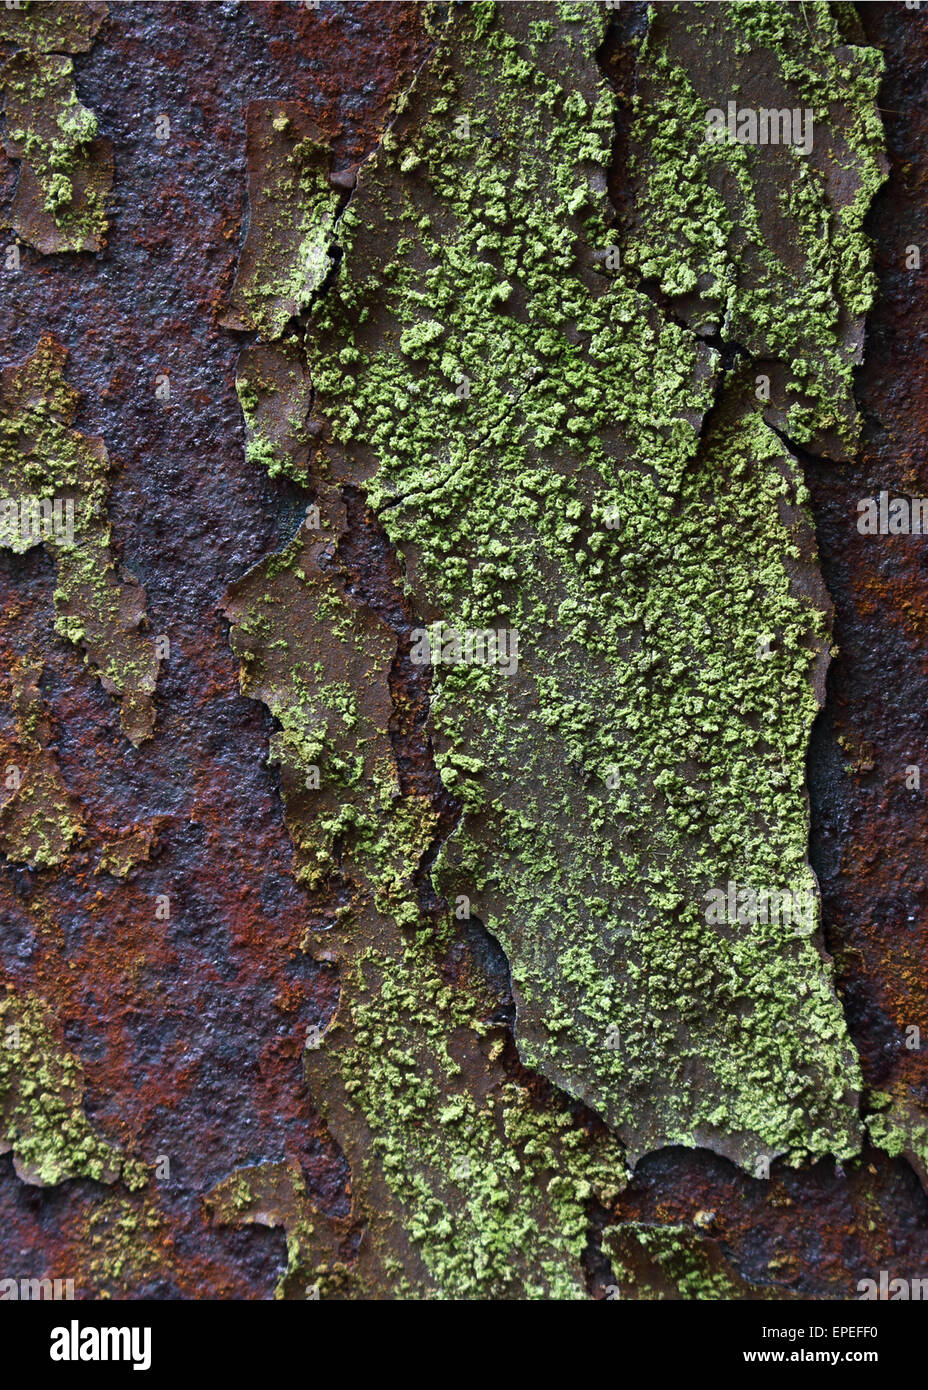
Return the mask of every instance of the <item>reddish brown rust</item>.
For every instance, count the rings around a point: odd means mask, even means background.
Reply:
[[[82,808],[88,832],[59,874],[3,866],[0,882],[3,975],[53,1001],[69,1046],[85,1067],[85,1110],[99,1134],[154,1166],[158,1153],[170,1158],[170,1174],[134,1196],[77,1181],[49,1190],[27,1188],[0,1159],[0,1264],[9,1274],[75,1278],[78,1294],[269,1297],[286,1260],[283,1234],[256,1227],[240,1231],[210,1224],[199,1197],[236,1167],[266,1160],[296,1162],[323,1208],[347,1212],[344,1165],[308,1104],[300,1062],[307,1027],[332,1015],[337,987],[332,970],[308,962],[298,943],[326,906],[296,886],[275,775],[265,765],[270,723],[259,706],[238,695],[238,672],[218,609],[227,585],[293,533],[302,507],[293,490],[246,464],[233,374],[244,336],[219,328],[214,311],[228,291],[244,229],[244,106],[250,99],[276,97],[307,102],[342,168],[364,156],[383,129],[391,93],[408,80],[429,46],[414,5],[362,5],[312,12],[299,5],[114,5],[92,50],[75,58],[77,91],[117,150],[116,182],[105,254],[42,258],[23,247],[21,271],[2,282],[4,359],[17,361],[49,329],[70,349],[70,380],[84,393],[77,428],[103,435],[117,467],[109,510],[122,558],[146,583],[152,632],[170,636],[172,653],[158,687],[156,738],[136,753],[120,735],[117,710],[73,651],[52,636],[54,567],[40,549],[21,559],[0,558],[0,631],[5,682],[14,659],[40,652],[46,664],[41,683],[64,781]],[[121,879],[99,869],[103,847],[136,826],[151,827],[152,858]],[[91,1242],[90,1223],[148,1205],[161,1221],[153,1235],[114,1236],[109,1258]],[[155,894],[172,895],[171,920],[155,920]],[[171,402],[155,397],[155,376],[170,374]],[[151,1248],[118,1274],[117,1254]],[[156,139],[156,118],[171,118],[170,140]],[[16,169],[1,185],[11,195]]]
[[[409,80],[429,48],[416,5],[352,4],[315,11],[288,4],[207,6],[114,4],[92,50],[75,58],[76,89],[116,151],[116,177],[105,253],[43,258],[23,247],[21,271],[0,280],[4,362],[23,358],[47,329],[69,348],[69,377],[84,395],[76,427],[102,436],[118,466],[109,511],[123,560],[146,587],[152,632],[170,635],[172,653],[159,682],[155,739],[134,751],[120,734],[117,709],[72,648],[53,637],[53,562],[41,551],[0,559],[0,696],[7,699],[14,663],[40,656],[53,753],[87,826],[61,870],[0,869],[0,974],[51,1002],[86,1076],[85,1111],[102,1137],[151,1164],[166,1154],[171,1173],[135,1195],[76,1180],[45,1190],[24,1185],[0,1158],[0,1268],[5,1275],[75,1277],[79,1295],[269,1298],[287,1260],[281,1231],[210,1223],[200,1197],[239,1166],[263,1162],[297,1165],[316,1203],[336,1218],[348,1214],[345,1164],[307,1103],[300,1058],[306,1027],[332,1016],[338,986],[332,970],[306,962],[299,942],[331,905],[297,886],[275,773],[264,765],[271,722],[260,706],[241,697],[219,605],[228,584],[294,534],[306,499],[246,461],[233,373],[245,337],[219,327],[216,314],[232,283],[245,203],[244,104],[253,99],[304,101],[345,169],[371,149],[387,116],[390,95]],[[810,759],[815,861],[844,1002],[870,1087],[906,1090],[928,1104],[927,1054],[904,1049],[905,1025],[928,1026],[925,794],[905,790],[904,767],[923,762],[928,574],[916,541],[873,542],[856,534],[856,500],[884,489],[928,496],[925,275],[904,270],[907,244],[928,248],[928,22],[895,4],[862,7],[868,37],[888,58],[882,99],[893,172],[870,220],[882,284],[858,391],[869,424],[864,459],[850,466],[808,459],[825,578],[835,603],[839,647]],[[842,1174],[826,1166],[751,1180],[712,1155],[674,1150],[646,1158],[613,1213],[595,1212],[597,1226],[626,1220],[698,1227],[740,1278],[820,1297],[852,1297],[855,1280],[880,1268],[918,1275],[928,1267],[928,1200],[908,1162],[872,1151]],[[388,604],[390,559],[382,537],[348,498],[352,539],[339,556],[365,602]],[[393,697],[408,696],[409,720],[393,734],[406,788],[434,791],[421,733],[423,696],[396,668]],[[121,877],[100,868],[104,847],[140,826],[151,836],[149,856]],[[601,1295],[610,1277],[594,1241],[589,1252],[590,1290]],[[17,169],[0,168],[0,194],[9,208]],[[171,920],[155,919],[157,893],[172,895]],[[155,397],[155,376],[170,374],[171,402]],[[129,1232],[124,1216],[149,1212],[150,1227]],[[158,115],[170,116],[171,138],[156,138]]]
[[[925,274],[905,269],[907,245],[928,246],[928,23],[925,15],[889,3],[859,6],[868,42],[883,50],[888,70],[880,93],[890,161],[890,180],[877,197],[868,222],[880,284],[877,304],[869,318],[864,366],[857,373],[857,400],[866,422],[863,457],[849,464],[804,457],[814,507],[823,576],[835,606],[835,638],[840,650],[829,671],[826,706],[816,725],[808,762],[813,821],[812,858],[823,891],[826,940],[836,959],[839,989],[869,1087],[908,1095],[928,1108],[928,928],[925,791],[905,790],[905,767],[925,762],[924,710],[928,704],[928,667],[924,650],[928,571],[920,538],[863,537],[857,532],[857,501],[886,489],[898,496],[928,496],[924,441],[928,436],[928,367],[921,349],[928,317]],[[928,1265],[928,1199],[909,1163],[870,1149],[844,1173],[820,1164],[811,1172],[792,1172],[773,1165],[770,1181],[746,1178],[718,1160],[677,1150],[645,1160],[619,1204],[620,1220],[695,1225],[698,1213],[713,1213],[707,1232],[743,1279],[758,1283],[781,1282],[808,1297],[854,1298],[857,1280],[881,1269],[917,1276]],[[905,1026],[921,1026],[922,1051],[905,1048]],[[634,29],[634,13],[623,22]]]

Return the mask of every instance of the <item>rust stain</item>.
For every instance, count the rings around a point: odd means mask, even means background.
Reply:
[[[331,885],[301,883],[281,797],[281,773],[265,764],[274,721],[240,693],[220,595],[296,532],[307,496],[247,457],[234,389],[237,369],[273,375],[286,408],[256,421],[275,449],[293,449],[290,421],[308,385],[258,348],[238,366],[241,338],[220,323],[245,235],[247,104],[295,102],[334,150],[333,169],[349,172],[378,141],[393,93],[407,84],[430,49],[419,6],[356,4],[313,10],[275,3],[242,6],[124,5],[84,7],[92,17],[66,47],[51,37],[41,51],[72,55],[75,91],[117,153],[106,253],[48,257],[23,245],[21,270],[0,283],[5,363],[26,360],[45,331],[69,350],[68,379],[81,396],[73,427],[104,439],[115,464],[107,510],[116,553],[145,586],[151,633],[169,634],[154,737],[133,749],[120,731],[118,708],[70,643],[53,637],[55,564],[43,548],[0,558],[0,733],[3,765],[34,766],[44,801],[81,828],[54,841],[53,861],[39,868],[5,849],[0,876],[0,959],[4,983],[52,1011],[58,1043],[81,1064],[83,1113],[99,1140],[144,1165],[150,1180],[137,1192],[80,1178],[46,1189],[21,1181],[8,1154],[0,1160],[0,1250],[4,1273],[77,1278],[78,1295],[245,1298],[306,1297],[304,1273],[291,1272],[285,1233],[316,1239],[350,1264],[358,1250],[346,1167],[304,1083],[306,1033],[337,1016],[338,980],[332,961],[305,954],[306,933],[323,936],[341,902]],[[856,531],[856,499],[887,489],[928,496],[923,457],[928,405],[921,341],[928,311],[923,277],[905,270],[905,245],[928,246],[926,179],[928,33],[924,20],[896,5],[861,6],[866,38],[886,53],[885,107],[892,175],[871,219],[882,286],[857,387],[868,426],[862,458],[843,464],[807,459],[824,574],[834,604],[838,648],[812,756],[813,850],[843,1005],[869,1088],[893,1098],[898,1114],[921,1116],[928,1101],[926,1050],[906,1048],[907,1026],[928,1037],[928,934],[925,791],[905,787],[905,768],[923,762],[928,574],[913,539],[868,544]],[[737,1288],[848,1298],[855,1278],[879,1268],[922,1273],[928,1253],[928,1202],[911,1162],[869,1148],[860,1162],[749,1178],[713,1155],[670,1150],[643,1160],[627,1189],[594,1217],[598,1236],[587,1255],[588,1289],[600,1298],[615,1281],[606,1228],[675,1229]],[[388,664],[386,715],[401,790],[430,798],[448,824],[455,812],[436,790],[422,735],[429,693],[402,663]],[[385,615],[399,609],[382,535],[349,489],[340,560],[346,586]],[[459,990],[475,968],[462,948],[442,961],[443,978]],[[548,1092],[508,1051],[504,1067],[541,1102]],[[8,160],[0,184],[9,221],[20,165]],[[155,119],[170,114],[173,137],[159,144]],[[158,372],[170,373],[170,401],[155,396]],[[170,918],[155,917],[157,895],[171,898]],[[12,53],[17,33],[0,28]]]

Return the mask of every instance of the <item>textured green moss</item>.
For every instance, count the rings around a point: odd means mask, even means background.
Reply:
[[[72,1177],[86,1177],[110,1183],[120,1176],[130,1189],[145,1185],[148,1175],[143,1165],[123,1157],[94,1133],[82,1110],[83,1078],[79,1062],[58,1043],[48,1007],[35,995],[0,997],[0,1152],[13,1152],[17,1174],[24,1180],[40,1186],[53,1185]]]
[[[110,548],[110,530],[106,512],[110,466],[103,440],[71,429],[79,394],[64,380],[65,349],[50,335],[44,335],[29,359],[5,369],[0,380],[0,516],[21,512],[24,497],[48,504],[53,522],[37,535],[3,527],[0,544],[21,554],[42,540],[55,556],[58,580],[55,591],[56,631],[67,640],[82,647],[105,689],[119,698],[122,729],[135,744],[150,736],[154,721],[152,699],[159,665],[152,642],[141,635],[145,596],[131,575],[119,573]],[[62,525],[55,529],[51,510],[57,502]],[[73,533],[67,522],[67,506],[73,508]]]
[[[68,55],[22,51],[10,58],[0,73],[5,96],[6,125],[5,148],[9,155],[24,162],[11,220],[14,229],[41,252],[97,251],[108,226],[104,202],[112,183],[112,159],[108,149],[98,141],[97,116],[79,102],[74,85],[73,62]]]
[[[833,203],[817,233],[823,186],[797,177],[781,212],[787,229],[795,222],[816,287],[775,334],[770,317],[797,271],[765,237],[742,262],[734,225],[768,174],[733,154],[716,189],[717,159],[702,149],[706,103],[694,96],[699,49],[671,60],[659,35],[641,60],[661,90],[637,115],[632,147],[649,147],[656,190],[647,235],[633,227],[621,258],[604,190],[617,106],[595,63],[605,18],[595,7],[474,4],[433,22],[437,45],[337,223],[338,269],[314,304],[305,339],[317,413],[331,436],[312,464],[312,483],[331,498],[343,484],[360,486],[404,565],[412,608],[452,630],[518,630],[518,674],[456,663],[432,669],[431,727],[440,774],[464,808],[431,873],[450,903],[463,893],[507,953],[516,1001],[520,1060],[594,1108],[637,1155],[668,1144],[707,1145],[749,1167],[783,1153],[792,1162],[858,1150],[857,1064],[817,937],[786,923],[710,922],[705,894],[731,882],[813,895],[803,763],[828,654],[828,616],[801,470],[772,427],[748,356],[733,372],[693,328],[727,330],[731,311],[758,322],[763,349],[786,381],[776,405],[798,437],[854,435],[849,365],[872,283],[859,220],[880,172],[872,105],[877,68],[871,55],[833,55],[850,70],[833,124],[848,133],[853,210]],[[340,1009],[320,1048],[307,1052],[307,1076],[351,1165],[353,1190],[371,1242],[355,1273],[369,1290],[455,1296],[578,1296],[588,1197],[622,1181],[618,1153],[556,1097],[540,1106],[501,1061],[506,1032],[481,1021],[480,987],[449,983],[447,962],[462,931],[457,918],[440,929],[418,911],[414,877],[436,834],[432,808],[400,793],[386,738],[387,634],[333,591],[339,529],[322,573],[300,539],[238,586],[230,613],[246,691],[267,702],[282,726],[274,742],[300,872],[345,892],[335,924],[311,945],[341,965]],[[805,47],[797,14],[784,29],[753,36],[791,82]],[[687,325],[660,307],[650,277],[669,295],[703,295]],[[274,464],[305,484],[306,460],[276,450]],[[318,758],[322,793],[302,792],[303,773]],[[843,297],[837,311],[821,299],[830,276]],[[689,110],[693,131],[658,124]]]
[[[595,1107],[638,1150],[670,1143],[711,1145],[749,1165],[776,1152],[802,1157],[855,1151],[857,1066],[817,945],[785,926],[759,924],[721,933],[705,919],[705,893],[730,881],[815,893],[808,864],[804,758],[828,630],[801,473],[764,420],[750,372],[725,376],[717,354],[661,313],[638,287],[638,269],[596,273],[613,242],[600,174],[609,161],[615,106],[594,65],[601,18],[586,8],[550,41],[534,39],[521,10],[475,6],[459,21],[372,161],[339,225],[341,272],[315,314],[306,346],[318,404],[336,439],[322,462],[334,479],[360,480],[407,567],[412,600],[456,629],[516,628],[523,657],[514,680],[481,666],[438,666],[433,675],[433,719],[440,766],[469,809],[435,866],[448,896],[466,892],[509,956],[521,1016],[517,1035],[522,1059]],[[679,206],[657,207],[650,244],[675,248]],[[846,377],[822,385],[840,415]],[[762,276],[754,297],[779,294],[777,276]],[[688,151],[670,138],[660,147],[687,167]],[[462,754],[484,770],[462,776]],[[454,390],[461,373],[469,379],[469,397]],[[705,210],[689,210],[693,236]],[[757,656],[769,634],[771,659]]]

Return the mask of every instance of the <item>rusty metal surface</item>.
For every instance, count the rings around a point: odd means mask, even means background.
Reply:
[[[852,518],[857,499],[888,494],[920,497],[926,492],[926,368],[922,345],[928,313],[928,295],[922,273],[907,267],[907,251],[928,236],[925,151],[928,138],[928,29],[924,16],[879,4],[861,7],[863,26],[888,59],[881,101],[892,167],[888,185],[876,200],[869,222],[882,292],[869,318],[866,361],[858,373],[857,396],[866,424],[861,457],[839,470],[810,460],[807,470],[815,502],[823,571],[836,608],[835,636],[842,654],[831,675],[828,706],[810,757],[810,780],[817,814],[813,843],[846,1010],[869,1088],[893,1096],[893,1107],[924,1126],[928,1091],[928,1052],[906,1032],[914,1026],[924,1035],[928,990],[924,790],[911,787],[912,769],[924,764],[926,689],[924,638],[928,573],[920,536],[860,536]],[[923,1181],[928,1181],[925,1157],[910,1152]]]
[[[74,428],[103,440],[114,465],[107,512],[120,562],[144,585],[149,633],[171,638],[155,692],[156,734],[133,748],[120,733],[120,709],[73,644],[54,638],[55,560],[42,548],[0,556],[0,739],[32,756],[75,826],[43,870],[5,858],[0,869],[0,978],[21,998],[45,1000],[56,1053],[76,1059],[66,1082],[103,1145],[167,1173],[143,1187],[77,1173],[38,1186],[11,1153],[0,1156],[0,1275],[75,1278],[79,1297],[272,1298],[288,1266],[287,1235],[322,1212],[327,1237],[350,1262],[358,1239],[346,1161],[312,1102],[303,1071],[306,1033],[336,1015],[337,970],[304,952],[307,933],[326,928],[341,900],[331,886],[302,882],[282,796],[289,771],[267,763],[276,724],[264,706],[239,693],[239,661],[230,646],[226,590],[294,535],[306,504],[301,490],[247,455],[234,383],[244,336],[223,322],[246,229],[248,103],[290,102],[334,149],[335,170],[352,168],[377,142],[392,94],[407,85],[432,44],[415,5],[112,4],[92,47],[73,56],[77,92],[115,151],[115,179],[101,254],[43,255],[23,245],[21,270],[0,272],[2,364],[24,361],[47,332],[68,350],[67,380],[81,395]],[[804,455],[838,648],[809,757],[813,862],[823,891],[825,939],[837,963],[839,995],[870,1091],[888,1093],[900,1115],[928,1109],[927,1052],[905,1048],[906,1026],[928,1031],[928,940],[925,793],[905,788],[906,767],[923,763],[928,575],[916,537],[874,543],[855,528],[855,501],[883,489],[926,496],[926,287],[904,264],[907,244],[928,248],[928,19],[894,4],[861,6],[866,37],[887,59],[881,97],[891,174],[869,217],[880,284],[856,391],[866,425],[862,457],[845,463]],[[613,1282],[616,1250],[634,1270],[628,1296],[681,1296],[681,1286],[637,1240],[651,1226],[677,1229],[731,1296],[852,1296],[855,1279],[884,1267],[913,1277],[928,1271],[928,1205],[918,1159],[866,1147],[862,1159],[751,1178],[712,1153],[671,1149],[646,1157],[610,1207],[592,1204],[587,1287],[599,1298]],[[412,626],[387,540],[349,488],[339,550],[343,586],[398,635]],[[389,670],[391,739],[401,790],[429,802],[446,831],[456,815],[427,755],[425,679],[408,662]],[[482,951],[492,1004],[504,1022],[512,1005],[493,945],[478,939],[445,962],[447,980],[466,984]],[[235,1222],[215,1218],[235,1202],[234,1173],[247,1167],[263,1175]],[[528,1089],[547,1089],[521,1069],[510,1046],[504,1067]],[[9,161],[0,184],[9,214],[19,167]],[[298,400],[304,386],[296,369],[282,381]],[[278,420],[277,442],[292,455],[294,439]],[[255,347],[255,370],[282,370]],[[170,897],[170,918],[157,917],[157,895]],[[155,134],[159,115],[170,116],[170,138]],[[170,399],[157,395],[159,373],[169,377]]]
[[[857,501],[886,489],[895,495],[925,494],[925,360],[919,349],[928,302],[924,277],[906,268],[906,247],[924,242],[928,226],[925,153],[928,139],[928,31],[927,17],[890,3],[858,6],[867,41],[882,50],[887,67],[880,99],[891,169],[868,218],[880,293],[868,319],[865,358],[856,375],[856,396],[865,424],[861,457],[843,464],[804,453],[805,474],[812,496],[822,574],[835,608],[834,632],[838,653],[829,670],[825,707],[813,732],[807,767],[812,809],[811,858],[822,889],[825,940],[836,961],[839,992],[868,1087],[898,1096],[925,1114],[926,1052],[905,1047],[907,1025],[926,1025],[924,792],[905,789],[906,769],[924,758],[924,625],[926,572],[919,537],[867,538],[857,532]],[[619,1202],[624,1221],[657,1224],[677,1221],[719,1243],[746,1281],[773,1271],[806,1297],[852,1297],[858,1278],[883,1268],[916,1276],[928,1259],[928,1209],[923,1162],[894,1158],[868,1145],[860,1162],[837,1171],[824,1162],[809,1174],[773,1170],[769,1184],[732,1174],[722,1163],[677,1152],[647,1158]]]
[[[3,1264],[12,1274],[75,1277],[78,1295],[270,1297],[286,1259],[282,1230],[219,1227],[209,1220],[200,1197],[239,1164],[293,1161],[322,1205],[346,1213],[345,1166],[308,1103],[300,1061],[306,1031],[335,1008],[335,980],[298,951],[317,909],[292,877],[293,856],[274,774],[265,766],[270,719],[238,692],[238,672],[219,607],[227,585],[291,534],[296,511],[291,488],[246,463],[233,375],[242,340],[217,324],[216,306],[232,281],[246,203],[244,108],[256,96],[307,102],[342,166],[355,162],[373,145],[391,93],[427,51],[413,7],[365,5],[312,12],[298,5],[120,5],[112,8],[91,51],[74,59],[79,94],[119,152],[106,253],[100,257],[42,257],[23,247],[21,272],[3,282],[3,361],[20,361],[47,330],[69,349],[68,381],[82,394],[76,427],[101,436],[118,467],[108,510],[122,558],[145,586],[151,634],[169,633],[172,648],[157,690],[158,736],[134,752],[119,735],[118,708],[83,666],[78,651],[51,640],[54,566],[41,549],[0,559],[4,680],[29,652],[44,656],[41,688],[62,775],[86,822],[86,833],[62,874],[37,874],[7,863],[2,870],[4,977],[53,1001],[63,1039],[84,1067],[84,1110],[99,1134],[150,1162],[167,1154],[171,1173],[146,1200],[78,1179],[46,1190],[25,1186],[2,1159]],[[152,837],[144,875],[97,872],[104,849],[141,827]],[[155,921],[155,894],[174,897],[170,923]],[[171,377],[170,402],[155,396],[160,371]],[[171,119],[171,139],[155,138],[160,113]]]

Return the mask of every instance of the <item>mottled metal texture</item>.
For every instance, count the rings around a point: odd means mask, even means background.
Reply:
[[[869,317],[866,360],[857,375],[857,396],[866,424],[861,457],[841,468],[810,458],[806,466],[815,501],[823,571],[836,608],[835,635],[841,654],[832,671],[827,710],[810,756],[810,779],[816,811],[813,850],[824,892],[830,943],[838,965],[846,1014],[862,1061],[865,1084],[892,1102],[888,1112],[913,1138],[905,1147],[924,1183],[928,1181],[925,1135],[928,1118],[928,882],[926,878],[925,715],[928,693],[925,649],[928,560],[921,535],[859,535],[855,510],[859,499],[922,496],[926,494],[926,363],[924,349],[928,304],[924,270],[911,267],[912,250],[928,240],[928,16],[892,4],[859,7],[868,39],[884,50],[888,66],[881,99],[892,173],[869,218],[882,293]]]
[[[263,706],[242,696],[222,606],[228,587],[295,534],[306,500],[296,487],[247,458],[234,377],[244,335],[220,324],[246,228],[246,103],[257,100],[298,101],[334,151],[336,170],[356,164],[377,142],[392,94],[407,84],[431,47],[416,6],[400,4],[112,5],[92,48],[73,57],[77,94],[115,150],[115,180],[103,253],[42,256],[23,245],[20,271],[0,271],[2,365],[23,361],[48,331],[68,349],[67,380],[82,393],[74,428],[103,440],[114,464],[108,510],[117,552],[145,589],[149,634],[171,638],[157,686],[155,737],[133,749],[120,731],[119,708],[72,644],[54,636],[55,561],[42,548],[0,557],[0,695],[4,741],[23,738],[15,720],[34,719],[81,822],[63,864],[35,870],[4,862],[0,871],[0,978],[52,1008],[58,1047],[80,1063],[83,1111],[100,1140],[153,1168],[166,1155],[170,1171],[144,1187],[78,1176],[40,1186],[18,1177],[11,1154],[0,1157],[0,1277],[75,1278],[79,1296],[272,1298],[288,1262],[284,1228],[305,1220],[306,1193],[351,1261],[356,1245],[346,1164],[309,1101],[302,1061],[308,1031],[333,1017],[339,992],[334,968],[303,953],[306,934],[330,922],[338,895],[298,884],[277,769],[266,764],[275,723]],[[905,789],[905,767],[922,762],[928,671],[923,653],[928,576],[918,538],[865,538],[856,534],[856,500],[886,490],[925,496],[925,275],[904,268],[910,242],[928,252],[928,18],[891,4],[861,6],[868,41],[886,54],[882,97],[891,175],[869,218],[881,286],[856,387],[867,425],[863,458],[850,464],[804,456],[839,649],[809,756],[813,861],[823,892],[825,937],[837,963],[840,995],[870,1090],[890,1093],[901,1111],[928,1105],[925,1052],[905,1048],[905,1027],[928,1028],[924,793]],[[910,1161],[871,1148],[840,1172],[827,1162],[754,1180],[713,1154],[672,1149],[645,1158],[610,1210],[591,1204],[588,1290],[598,1298],[615,1282],[617,1256],[631,1273],[626,1297],[685,1296],[661,1245],[638,1237],[656,1226],[695,1254],[684,1268],[705,1268],[722,1296],[852,1297],[854,1280],[885,1267],[909,1277],[928,1272],[928,1200]],[[436,780],[423,732],[428,699],[422,672],[400,661],[391,669],[392,743],[402,790],[428,799],[448,830],[456,811]],[[401,636],[412,620],[394,586],[395,556],[350,490],[340,554],[349,592]],[[211,1219],[236,1170],[262,1164],[272,1195],[237,1227]],[[479,932],[449,960],[448,979],[467,978],[481,952],[501,1019],[507,1019],[506,964]],[[629,71],[623,48],[644,7],[628,6],[612,34],[617,82]],[[0,170],[7,211],[16,189],[17,165]],[[521,1071],[511,1049],[505,1065],[540,1094],[548,1088]],[[170,919],[156,917],[156,895],[171,896]],[[620,128],[613,181],[619,186],[624,145]],[[170,377],[170,400],[155,395],[160,372]],[[172,123],[167,141],[155,134],[160,114]]]
[[[260,706],[238,694],[238,672],[219,607],[228,584],[291,535],[299,512],[291,488],[247,464],[233,374],[243,338],[217,325],[217,306],[232,282],[247,198],[244,107],[255,96],[304,101],[334,149],[337,167],[357,162],[378,138],[393,90],[408,79],[428,48],[413,6],[191,5],[113,5],[91,51],[74,56],[77,91],[119,153],[105,254],[43,257],[23,246],[21,270],[3,279],[3,362],[21,361],[48,330],[69,349],[68,380],[82,393],[77,428],[102,436],[117,466],[108,511],[123,561],[145,586],[151,635],[169,634],[172,648],[157,690],[157,736],[135,751],[120,736],[118,708],[82,663],[79,652],[53,637],[54,564],[40,546],[22,557],[0,555],[3,689],[9,698],[12,663],[31,652],[44,658],[41,687],[64,780],[83,810],[87,833],[60,874],[4,865],[1,879],[3,976],[53,1002],[66,1045],[83,1063],[85,1112],[98,1133],[154,1165],[158,1153],[170,1158],[170,1176],[135,1197],[81,1179],[45,1189],[23,1185],[3,1158],[1,1264],[5,1275],[72,1277],[79,1295],[270,1297],[287,1258],[281,1230],[220,1228],[209,1221],[200,1196],[237,1166],[267,1160],[295,1162],[321,1205],[346,1212],[345,1165],[309,1106],[300,1063],[307,1028],[332,1014],[335,976],[302,956],[298,945],[319,909],[291,877],[293,859],[274,773],[265,764],[271,722]],[[149,862],[123,879],[98,870],[104,845],[140,827],[152,834]],[[172,894],[171,921],[155,921],[155,894]],[[129,1230],[126,1219],[153,1206],[152,1229]],[[158,373],[170,376],[170,402],[155,396]],[[155,121],[170,117],[171,138],[159,142]],[[4,170],[6,193],[15,187],[16,165]]]
[[[838,652],[829,670],[825,707],[813,731],[807,767],[812,810],[811,858],[822,890],[825,940],[836,961],[840,995],[868,1087],[906,1098],[923,1118],[927,1096],[924,1040],[928,1014],[925,925],[925,791],[905,790],[906,767],[924,763],[926,565],[920,537],[865,537],[857,534],[857,502],[886,488],[894,495],[925,495],[926,367],[922,346],[928,297],[924,273],[906,268],[906,247],[928,241],[928,15],[892,3],[857,6],[867,41],[882,50],[887,67],[880,98],[890,169],[865,225],[873,239],[879,294],[868,319],[864,363],[856,372],[856,396],[865,424],[862,456],[847,464],[802,453],[813,502],[822,573],[835,608],[834,631]],[[912,1278],[928,1265],[928,1199],[917,1175],[925,1168],[867,1146],[861,1159],[841,1170],[822,1162],[811,1172],[790,1172],[773,1165],[769,1183],[736,1175],[717,1159],[672,1151],[645,1159],[619,1203],[623,1220],[651,1225],[677,1222],[719,1244],[744,1282],[774,1277],[805,1297],[853,1298],[857,1279],[884,1268]],[[643,6],[623,6],[622,28],[626,36],[641,26]],[[906,1049],[906,1025],[920,1027],[922,1050]],[[629,82],[620,48],[616,67]]]

